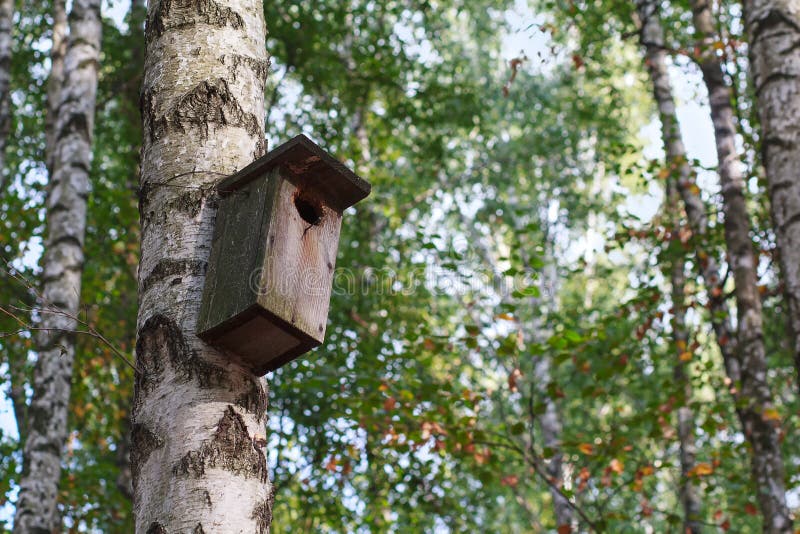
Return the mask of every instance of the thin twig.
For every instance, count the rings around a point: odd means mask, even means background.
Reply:
[[[17,281],[31,292],[42,305],[42,307],[27,307],[12,305],[7,306],[13,310],[30,314],[37,313],[41,314],[46,313],[67,317],[85,328],[85,330],[68,330],[71,332],[90,336],[100,341],[137,373],[142,374],[144,373],[122,352],[110,341],[86,320],[82,319],[79,315],[68,312],[52,304],[36,289],[34,285],[23,276],[12,266],[10,262],[6,261],[7,268],[4,273]],[[8,337],[21,334],[27,331],[67,331],[60,328],[34,327],[18,317],[0,304],[0,311],[16,320],[23,328],[11,333],[0,333],[0,338]]]

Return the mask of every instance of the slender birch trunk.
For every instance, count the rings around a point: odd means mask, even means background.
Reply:
[[[11,174],[5,167],[5,154],[11,123],[10,90],[12,44],[12,37],[14,6],[14,0],[0,0],[0,193],[4,192]]]
[[[800,223],[800,134],[800,29],[800,4],[792,0],[744,0],[746,29],[750,37],[750,68],[755,90],[756,105],[761,125],[761,142],[762,160],[765,167],[774,226],[778,248],[784,292],[787,305],[791,343],[798,380],[800,385]]]
[[[676,185],[686,213],[688,222],[698,246],[704,245],[708,235],[708,214],[697,187],[695,173],[689,164],[677,117],[676,108],[668,72],[662,27],[660,22],[657,3],[652,0],[639,0],[636,5],[642,26],[640,32],[641,43],[645,50],[645,62],[653,87],[653,93],[662,127],[662,137],[667,158],[671,165],[670,171],[677,174]],[[706,286],[712,324],[723,358],[728,377],[734,382],[740,381],[740,371],[736,351],[736,341],[733,327],[730,321],[730,312],[724,297],[719,267],[716,258],[701,247],[697,253],[700,273]]]
[[[670,177],[667,183],[665,205],[675,234],[680,224],[680,216],[676,207],[682,198],[690,227],[701,245],[707,234],[707,213],[696,188],[694,172],[689,164],[679,125],[669,76],[657,1],[645,0],[637,3],[637,10],[641,25],[640,39],[645,50],[645,60],[650,76],[662,126],[662,138]],[[681,474],[679,493],[684,515],[684,531],[688,533],[701,533],[701,502],[699,492],[688,475],[696,461],[696,446],[693,414],[686,404],[692,395],[691,387],[685,364],[678,362],[674,369],[675,381],[683,389],[684,401],[677,411]],[[719,271],[715,258],[700,249],[697,255],[700,262],[700,272],[707,288],[713,327],[716,334],[728,376],[733,381],[739,381],[739,367],[735,352],[734,335],[729,321],[730,313],[723,296]],[[688,339],[685,321],[684,289],[685,285],[685,261],[682,257],[673,261],[670,268],[673,314],[673,340],[676,348],[686,347]]]
[[[63,0],[55,0],[53,4],[53,12],[54,22],[52,30],[51,61],[51,70],[47,86],[48,93],[45,123],[46,146],[45,151],[45,161],[48,171],[48,175],[52,176],[52,154],[55,137],[55,123],[58,110],[58,100],[63,82],[63,60],[66,44],[67,18]],[[9,362],[10,388],[10,398],[13,406],[19,437],[19,442],[24,444],[27,437],[27,419],[28,409],[25,390],[27,383],[25,373],[26,361],[22,359],[15,359]],[[0,187],[0,195],[4,189]]]
[[[692,398],[692,388],[688,362],[678,361],[674,367],[675,382],[681,390],[682,399],[677,410],[677,428],[679,443],[679,456],[681,471],[681,479],[679,493],[684,515],[683,530],[684,534],[697,534],[701,532],[701,503],[698,489],[695,485],[690,474],[696,463],[696,447],[694,414],[688,405]],[[679,257],[671,260],[669,264],[672,307],[672,334],[676,356],[687,349],[689,337],[686,325],[685,286],[685,259],[682,252]],[[679,206],[680,198],[674,178],[671,176],[666,189],[666,210],[672,230],[672,239],[677,239],[681,223]],[[669,165],[675,165],[676,161],[670,161]]]
[[[14,521],[14,533],[53,532],[60,528],[60,519],[57,508],[62,449],[67,437],[68,408],[75,346],[74,341],[84,259],[83,250],[91,157],[91,148],[101,35],[100,0],[74,0],[70,18],[70,33],[64,63],[64,81],[56,120],[51,179],[47,201],[47,217],[48,233],[43,257],[41,331],[37,338],[38,357],[33,376],[33,395],[28,416],[28,433],[23,452],[24,467]]]
[[[156,0],[149,2],[146,35],[145,71],[141,99],[144,133],[142,158],[140,209],[142,232],[136,355],[138,368],[133,406],[131,455],[136,532],[144,534],[183,532],[268,533],[272,517],[272,495],[263,445],[267,400],[265,381],[194,335],[211,242],[216,203],[212,187],[223,175],[231,174],[264,154],[264,88],[268,67],[262,2],[255,0],[205,0],[198,2]]]
[[[64,57],[66,52],[67,38],[67,16],[64,0],[53,0],[53,17],[52,42],[50,54],[51,68],[47,86],[47,106],[45,120],[45,134],[46,138],[45,161],[49,174],[53,175],[53,158],[56,139],[56,124],[62,87],[64,82]]]
[[[757,260],[750,234],[750,222],[744,194],[745,188],[741,165],[735,145],[736,126],[731,100],[731,90],[724,77],[721,60],[717,55],[713,44],[716,39],[713,19],[708,0],[692,0],[693,18],[699,41],[700,56],[698,61],[708,91],[712,122],[714,127],[719,174],[723,200],[724,225],[728,259],[734,276],[737,313],[737,353],[741,368],[740,390],[737,405],[744,433],[752,448],[751,468],[766,532],[792,532],[792,522],[786,502],[785,474],[780,444],[780,427],[774,419],[767,416],[774,411],[772,396],[767,380],[766,355],[763,334],[761,301],[757,285]]]
[[[564,488],[564,457],[561,447],[562,425],[557,403],[548,393],[547,386],[551,380],[551,362],[550,357],[544,356],[534,363],[532,377],[536,394],[541,396],[545,409],[538,421],[542,435],[542,445],[551,451],[551,455],[544,467],[544,471],[556,487],[547,486],[552,499],[554,516],[557,527],[568,526],[572,528],[575,518],[573,508],[560,490]],[[543,297],[531,299],[531,309],[543,311],[547,313],[554,311],[557,300],[557,274],[554,256],[551,252],[552,243],[549,238],[545,238],[546,254],[545,264],[539,286]],[[472,221],[462,216],[464,224],[469,228],[472,245],[477,248],[484,261],[492,268],[492,281],[499,290],[504,292],[502,300],[507,303],[510,297],[506,293],[505,280],[490,248],[472,225]],[[536,317],[524,325],[523,337],[527,343],[537,342],[543,344],[547,337],[542,319]],[[523,257],[526,268],[530,269],[528,257]],[[522,506],[527,512],[531,509]]]
[[[562,432],[562,424],[557,404],[548,391],[547,387],[551,381],[551,358],[544,354],[534,365],[534,375],[535,385],[544,402],[545,410],[539,420],[539,425],[541,429],[543,446],[552,452],[545,466],[546,473],[559,489],[564,490],[564,457],[561,446]],[[557,269],[550,238],[546,236],[544,240],[545,252],[545,265],[542,271],[540,283],[541,297],[532,301],[531,309],[543,311],[549,313],[555,310],[557,305],[558,283]],[[557,527],[572,526],[575,518],[573,510],[563,493],[556,488],[550,487],[549,490],[552,500]],[[536,318],[527,328],[526,336],[529,340],[544,344],[548,336],[542,318]],[[523,258],[527,268],[531,268],[527,258]],[[541,219],[546,221],[546,215]]]

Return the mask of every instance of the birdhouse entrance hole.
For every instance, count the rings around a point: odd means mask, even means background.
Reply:
[[[299,194],[295,197],[294,204],[301,218],[308,223],[312,225],[317,225],[321,222],[323,214],[322,207],[320,203],[304,196]]]

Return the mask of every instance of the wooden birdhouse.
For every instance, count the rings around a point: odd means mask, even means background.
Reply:
[[[306,137],[301,134],[216,185],[220,200],[198,324],[198,335],[205,341],[235,354],[259,375],[274,370],[322,343],[325,332],[343,211],[370,194],[370,185]]]

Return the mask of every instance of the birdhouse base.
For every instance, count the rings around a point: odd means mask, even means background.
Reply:
[[[229,321],[209,330],[199,333],[199,337],[210,344],[234,354],[247,365],[253,368],[254,373],[262,375],[274,370],[303,354],[320,345],[319,341],[307,335],[301,330],[259,306],[255,305]],[[266,338],[270,342],[263,342]]]

